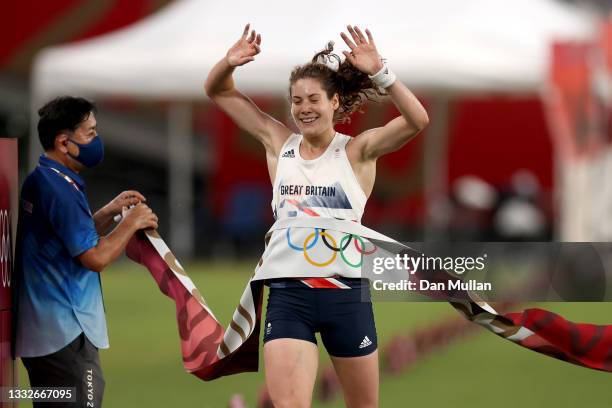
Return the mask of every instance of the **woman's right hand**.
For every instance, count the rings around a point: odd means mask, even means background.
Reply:
[[[255,59],[254,56],[260,53],[261,38],[260,34],[257,34],[255,30],[252,30],[249,36],[250,24],[247,24],[240,39],[228,50],[226,56],[228,64],[232,67],[241,66]]]

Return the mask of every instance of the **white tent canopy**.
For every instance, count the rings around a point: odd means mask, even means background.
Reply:
[[[349,23],[371,28],[381,54],[388,59],[395,72],[412,87],[421,90],[472,91],[515,91],[534,90],[545,79],[550,45],[554,39],[582,38],[590,35],[593,28],[591,17],[573,8],[551,0],[446,0],[373,2],[369,0],[335,1],[313,0],[303,4],[279,0],[256,2],[244,0],[231,1],[180,0],[131,27],[87,41],[46,49],[36,59],[32,86],[39,99],[70,92],[93,96],[118,95],[159,98],[203,98],[202,85],[206,74],[238,38],[245,23],[249,22],[263,37],[262,52],[253,63],[237,71],[238,85],[247,92],[272,93],[286,92],[289,72],[296,65],[307,61],[330,40],[336,41],[338,53],[346,47],[338,35]]]

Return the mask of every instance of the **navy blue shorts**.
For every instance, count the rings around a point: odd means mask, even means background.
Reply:
[[[351,289],[311,288],[305,286],[287,285],[285,280],[274,280],[269,283],[270,288],[263,339],[264,343],[278,338],[290,338],[304,340],[317,344],[315,333],[319,331],[323,343],[330,356],[339,357],[356,357],[370,354],[377,349],[377,338],[371,301],[369,299],[369,287],[367,281],[349,285],[353,288]],[[367,292],[364,300],[362,290]]]

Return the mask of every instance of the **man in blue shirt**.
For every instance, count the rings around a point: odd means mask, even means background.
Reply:
[[[54,99],[39,110],[38,134],[45,152],[40,158],[38,167],[27,177],[22,187],[18,228],[15,276],[17,285],[14,289],[16,327],[15,354],[21,358],[27,370],[32,387],[75,387],[77,403],[55,404],[42,403],[41,407],[100,407],[104,389],[104,382],[97,349],[109,347],[99,273],[122,253],[133,234],[140,229],[157,228],[157,216],[144,204],[145,198],[136,191],[124,191],[92,216],[86,196],[85,183],[79,174],[82,170],[99,164],[103,158],[103,144],[96,131],[95,105],[82,98],[65,96]],[[109,234],[103,235],[113,226],[116,215],[122,215],[120,222]]]

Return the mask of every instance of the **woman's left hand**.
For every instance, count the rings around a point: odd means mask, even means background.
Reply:
[[[355,26],[348,25],[347,29],[353,40],[344,33],[340,33],[341,37],[350,49],[352,51],[343,51],[343,53],[351,64],[362,72],[372,76],[383,68],[383,64],[376,48],[372,34],[368,29],[365,30],[367,37],[363,34],[359,28]]]

